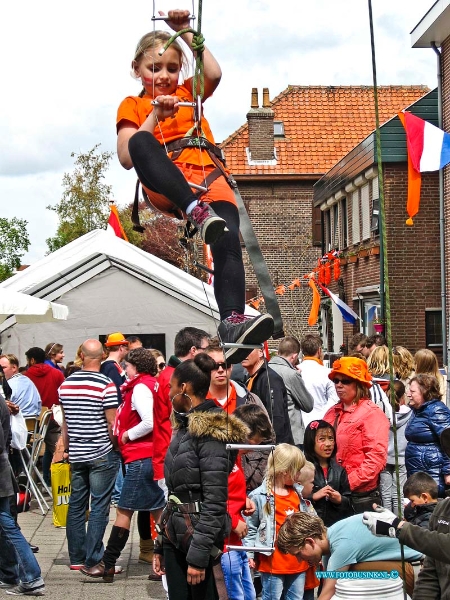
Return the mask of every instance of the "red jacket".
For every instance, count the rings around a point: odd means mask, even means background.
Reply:
[[[115,426],[115,432],[117,436],[121,453],[125,464],[138,460],[152,457],[153,453],[153,430],[144,436],[128,442],[124,444],[122,440],[123,433],[134,427],[140,423],[141,419],[137,410],[132,410],[132,398],[134,387],[138,384],[143,384],[149,388],[155,398],[156,378],[150,375],[144,374],[139,374],[133,379],[127,382],[121,387],[121,391],[123,400],[117,411]]]
[[[23,373],[26,376],[34,383],[39,392],[43,406],[49,409],[54,405],[60,405],[59,399],[58,390],[65,379],[63,373],[57,368],[52,367],[44,363],[39,363],[31,366]]]
[[[228,478],[228,492],[227,511],[231,518],[231,530],[229,536],[224,543],[224,552],[227,552],[226,545],[237,545],[242,546],[242,541],[238,534],[233,531],[237,526],[240,520],[245,522],[245,520],[241,513],[246,507],[246,499],[247,495],[246,490],[246,482],[244,474],[241,467],[239,455]]]
[[[337,462],[344,467],[347,472],[350,486],[352,492],[360,492],[371,491],[378,486],[380,473],[386,464],[390,423],[384,412],[369,399],[361,399],[358,404],[352,405],[348,411],[344,411],[342,402],[338,403],[328,410],[323,419],[335,427],[337,451],[336,458]]]
[[[171,441],[172,433],[172,426],[170,420],[170,416],[172,412],[172,405],[170,400],[169,385],[171,376],[175,369],[168,365],[160,372],[155,388],[153,413],[154,413],[153,443],[153,460],[154,480],[164,479],[164,462],[167,451]]]

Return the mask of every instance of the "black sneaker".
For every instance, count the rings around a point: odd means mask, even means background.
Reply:
[[[194,226],[198,229],[205,244],[209,245],[214,243],[228,230],[226,226],[226,221],[217,215],[207,203],[203,202],[199,202],[197,206],[193,209],[188,218]]]
[[[6,590],[6,593],[10,595],[23,596],[41,596],[45,595],[45,585],[41,585],[34,588],[23,588],[20,584],[16,586]]]
[[[274,322],[272,316],[268,313],[260,315],[256,317],[249,317],[234,312],[231,316],[221,322],[218,328],[218,333],[222,343],[232,343],[254,345],[261,344],[270,338],[274,329]],[[233,347],[225,350],[225,355],[226,361],[230,364],[236,364],[242,362],[250,353],[252,349],[237,348]]]

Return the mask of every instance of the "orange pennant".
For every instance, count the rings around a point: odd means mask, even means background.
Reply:
[[[320,307],[320,295],[316,286],[313,279],[311,277],[308,282],[309,287],[312,289],[313,294],[312,305],[310,313],[308,320],[308,325],[311,326],[315,325],[317,321]]]

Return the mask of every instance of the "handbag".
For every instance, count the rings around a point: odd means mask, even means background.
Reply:
[[[373,490],[365,492],[351,492],[351,502],[355,514],[361,514],[366,511],[373,512],[373,504],[382,505],[381,495],[378,488],[373,489]]]
[[[68,509],[71,492],[71,471],[70,464],[66,462],[51,463],[51,483],[53,502],[53,523],[55,527],[66,527]]]
[[[25,419],[20,409],[16,415],[10,415],[11,431],[11,447],[17,450],[24,450],[26,446],[28,436],[28,432]]]

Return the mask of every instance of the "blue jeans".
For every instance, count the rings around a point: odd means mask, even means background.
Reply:
[[[89,568],[97,564],[102,558],[104,549],[103,544],[103,538],[109,518],[110,502],[120,462],[120,454],[112,449],[109,453],[97,459],[91,461],[71,463],[71,493],[70,497],[66,531],[70,561],[73,565],[83,564]],[[89,508],[90,500],[90,513],[86,529],[86,512]]]
[[[123,468],[122,462],[121,462],[116,479],[111,501],[117,504],[120,498],[121,493],[124,479]]]
[[[297,574],[283,575],[279,575],[261,572],[262,586],[262,600],[280,600],[284,591],[283,600],[303,600],[305,580],[305,572]]]
[[[234,551],[230,551],[223,554],[221,558],[221,564],[228,595],[228,600],[255,600],[256,594],[251,575],[248,558],[246,552]]]
[[[23,589],[31,589],[44,585],[44,581],[41,576],[41,570],[33,553],[10,512],[9,497],[2,497],[0,500],[0,580],[6,583],[16,584],[20,584]]]

